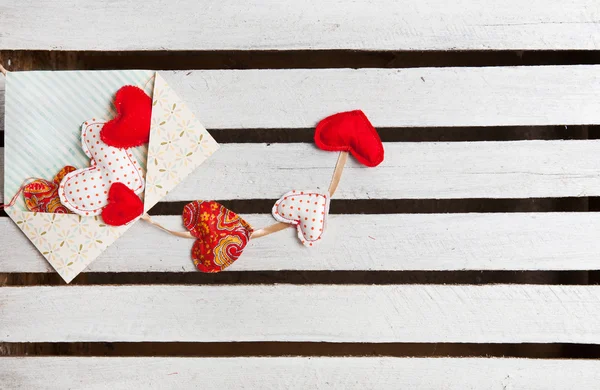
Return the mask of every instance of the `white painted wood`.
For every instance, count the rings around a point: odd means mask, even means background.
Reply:
[[[510,198],[584,196],[600,195],[600,141],[579,141],[454,142],[450,143],[385,143],[385,161],[376,168],[364,167],[351,158],[335,197],[344,199],[451,198]],[[291,189],[312,189],[327,190],[338,153],[324,152],[309,144],[227,144],[167,196],[165,200],[277,198]]]
[[[558,270],[600,270],[600,241],[597,236],[600,229],[600,217],[598,213],[545,213],[479,214],[380,215],[331,215],[325,238],[319,245],[313,248],[306,248],[299,243],[293,229],[252,241],[245,250],[242,257],[227,270],[234,271],[321,270]],[[89,266],[86,272],[197,272],[190,258],[192,240],[171,236],[143,222],[139,222]],[[53,272],[50,266],[10,219],[0,217],[0,272]],[[174,229],[184,231],[179,216],[157,216],[156,221]],[[246,220],[256,227],[266,226],[274,221],[270,215],[245,215]]]
[[[600,196],[600,140],[552,141],[467,142],[433,143],[385,143],[385,161],[376,168],[363,167],[351,157],[335,196],[339,199],[409,199],[567,197]],[[292,189],[308,189],[327,190],[335,165],[337,153],[322,151],[310,144],[225,144],[216,153],[164,198],[165,201],[184,201],[198,199],[276,199]]]
[[[202,123],[209,129],[246,128],[313,127],[324,117],[340,111],[362,109],[376,127],[415,126],[472,126],[600,124],[600,66],[528,66],[520,67],[441,68],[385,69],[254,70],[182,71],[165,75],[173,87],[190,105]]]
[[[0,148],[0,203],[4,203],[4,174],[5,170],[4,159],[4,148]]]
[[[496,390],[515,389],[541,390],[546,389],[597,389],[600,378],[600,362],[581,360],[557,360],[486,358],[394,358],[390,357],[310,358],[301,357],[201,358],[180,358],[158,357],[154,358],[58,357],[9,357],[0,359],[0,378],[13,389],[31,389],[35,388],[54,389],[162,389],[166,388],[193,389],[353,389],[426,389],[437,390],[492,389]]]
[[[172,341],[189,342],[270,341],[348,342],[436,342],[513,343],[527,342],[544,343],[600,343],[600,286],[494,285],[477,286],[409,285],[372,286],[366,285],[282,285],[181,286],[171,285],[36,287],[4,287],[0,289],[0,342]]]
[[[323,118],[336,112],[361,108],[377,127],[543,125],[600,124],[600,66],[528,66],[521,67],[377,69],[226,70],[161,72],[179,94],[184,98],[203,124],[209,129],[246,128],[312,128]],[[4,107],[0,105],[0,117]],[[0,95],[3,87],[0,80]]]
[[[6,80],[4,76],[0,75],[0,131],[4,131],[4,126],[5,94],[5,80]],[[2,154],[2,159],[3,157],[3,152]],[[3,162],[2,165],[3,167]]]
[[[600,10],[596,0],[574,0],[567,2],[555,0],[508,0],[495,4],[473,0],[369,0],[346,2],[342,0],[276,1],[207,1],[181,0],[173,7],[157,0],[147,0],[142,3],[122,0],[113,2],[107,7],[91,0],[79,1],[76,6],[66,0],[43,2],[24,0],[17,2],[3,2],[0,6],[0,25],[4,27],[0,40],[0,49],[103,50],[213,50],[234,49],[249,50],[276,49],[442,50],[555,49],[600,49]],[[89,28],[89,21],[94,19],[94,29]]]

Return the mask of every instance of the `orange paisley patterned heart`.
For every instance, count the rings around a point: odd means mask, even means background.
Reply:
[[[58,187],[63,177],[70,172],[74,171],[76,169],[71,166],[66,166],[57,173],[52,182],[44,179],[37,179],[27,184],[23,189],[23,193],[26,208],[30,211],[48,213],[71,213],[60,201],[58,193]]]

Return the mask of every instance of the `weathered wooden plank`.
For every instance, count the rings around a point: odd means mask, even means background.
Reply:
[[[121,389],[161,389],[168,388],[191,389],[308,389],[407,389],[411,388],[428,389],[523,389],[596,389],[600,376],[600,363],[596,361],[574,360],[542,360],[483,358],[397,358],[388,357],[368,358],[262,357],[240,358],[170,358],[166,357],[144,358],[65,357],[26,357],[22,358],[0,358],[0,374],[5,384],[14,389],[44,388],[49,389],[98,389],[102,388]]]
[[[224,71],[181,71],[165,75],[175,89],[191,106],[203,124],[210,129],[235,128],[280,128],[313,127],[321,119],[336,112],[361,108],[377,127],[544,125],[599,124],[600,120],[600,100],[596,98],[600,93],[600,66],[534,66],[525,67],[374,69],[264,70]]]
[[[174,88],[188,103],[204,125],[210,129],[245,128],[312,128],[321,119],[336,112],[361,108],[377,127],[544,125],[600,124],[600,110],[600,66],[533,66],[527,67],[368,69],[228,70],[162,72]]]
[[[600,141],[578,141],[457,142],[453,143],[385,143],[386,160],[376,169],[363,167],[351,158],[335,197],[348,199],[383,198],[387,199],[410,198],[509,198],[587,196],[600,195],[600,160],[598,156]],[[309,144],[227,144],[164,199],[166,200],[276,198],[290,190],[315,188],[325,191],[331,179],[337,154],[321,151]]]
[[[6,79],[4,76],[0,75],[0,130],[4,131],[4,121],[5,101],[5,83]],[[2,151],[2,159],[4,154]],[[2,165],[3,167],[3,162]]]
[[[436,0],[367,0],[348,3],[342,0],[318,1],[267,1],[254,0],[241,3],[231,0],[215,2],[184,0],[166,10],[163,2],[148,0],[141,4],[129,1],[114,1],[106,8],[91,0],[77,2],[76,8],[66,0],[41,3],[28,0],[17,3],[3,3],[0,7],[0,23],[3,27],[0,43],[0,49],[90,50],[219,50],[228,49],[249,50],[324,49],[405,50],[591,49],[600,49],[599,7],[595,0],[575,0],[568,2],[549,0],[506,0],[499,6],[473,0],[452,1]],[[89,28],[90,17],[95,20],[94,29]]]
[[[598,156],[600,140],[552,141],[468,142],[436,143],[385,143],[386,156],[384,162],[375,169],[365,167],[350,159],[335,197],[341,199],[424,199],[565,197],[600,196],[600,160]],[[308,189],[327,191],[338,153],[324,152],[309,144],[225,144],[216,153],[164,198],[168,201],[178,201],[200,199],[276,199],[292,189]]]
[[[221,286],[136,285],[130,286],[12,287],[0,288],[0,342],[151,341],[214,342],[247,341],[380,342],[458,342],[513,343],[526,342],[549,343],[600,343],[600,286],[494,285],[479,286],[409,285],[233,285]]]
[[[318,246],[308,249],[299,244],[293,229],[252,241],[245,250],[242,258],[227,270],[235,271],[314,270],[583,270],[600,269],[600,241],[597,236],[600,226],[600,219],[597,213],[565,213],[469,214],[379,215],[331,215],[325,238]],[[169,235],[140,221],[90,265],[86,272],[197,272],[190,258],[192,241]],[[49,265],[10,219],[0,217],[0,272],[53,272]],[[270,215],[245,215],[246,220],[258,228],[274,222]],[[159,217],[155,218],[161,224],[183,231],[180,216]],[[360,225],[369,229],[357,229]]]

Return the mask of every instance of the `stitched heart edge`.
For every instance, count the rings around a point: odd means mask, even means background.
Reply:
[[[367,117],[360,109],[334,114],[325,118],[318,123],[315,130],[314,141],[317,147],[326,151],[345,151],[349,152],[362,164],[369,167],[374,167],[379,165],[384,159],[384,151],[383,144],[376,130]],[[375,155],[376,159],[372,162],[357,153],[351,145],[343,146],[326,144],[322,139],[321,135],[325,128],[332,122],[341,116],[351,116],[356,119],[360,120],[362,125],[368,126],[368,134],[377,142],[379,149]]]
[[[330,198],[328,194],[324,194],[315,190],[305,190],[301,191],[293,190],[284,194],[277,200],[272,209],[272,215],[277,221],[297,226],[296,227],[298,239],[306,246],[312,247],[314,243],[320,241],[326,229],[330,205]],[[311,240],[306,238],[302,232],[300,225],[300,221],[287,218],[279,214],[277,209],[279,205],[286,197],[302,195],[302,196],[312,194],[325,197],[326,201],[324,218],[323,219],[323,230],[316,239]]]

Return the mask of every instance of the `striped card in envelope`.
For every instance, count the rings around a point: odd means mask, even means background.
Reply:
[[[60,276],[68,283],[81,272],[140,218],[121,226],[109,226],[98,211],[107,199],[108,188],[95,177],[73,175],[76,170],[96,169],[101,177],[105,169],[112,177],[122,175],[117,181],[139,186],[137,194],[143,199],[143,210],[147,211],[218,149],[218,145],[178,95],[169,86],[160,72],[141,70],[112,71],[9,72],[6,79],[5,114],[5,178],[4,197],[7,213]],[[115,95],[125,86],[134,86],[144,91],[152,105],[149,121],[149,140],[138,146],[125,149],[106,145],[98,134],[105,124],[120,114]],[[65,200],[89,208],[90,212],[74,213],[65,208]],[[60,185],[66,174],[73,178],[68,189]],[[60,190],[65,198],[55,196]]]

